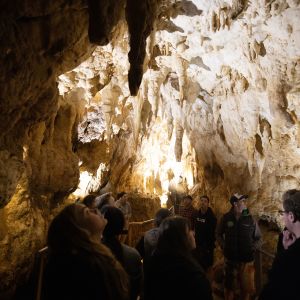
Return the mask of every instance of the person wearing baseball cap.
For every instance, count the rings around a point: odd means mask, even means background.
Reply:
[[[254,269],[254,251],[259,248],[261,244],[261,233],[258,225],[250,213],[245,201],[248,199],[248,195],[236,193],[230,197],[231,209],[222,217],[217,230],[217,238],[223,252],[225,259],[225,300],[229,300],[234,299],[234,291],[240,290],[240,299],[243,300],[249,299],[255,292]],[[234,282],[239,282],[239,287],[235,286]]]

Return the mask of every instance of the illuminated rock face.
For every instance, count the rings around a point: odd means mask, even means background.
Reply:
[[[229,208],[227,200],[231,192],[250,193],[249,203],[252,211],[263,218],[271,218],[279,222],[278,216],[274,213],[280,206],[282,192],[289,188],[297,188],[300,175],[299,157],[300,41],[300,1],[219,1],[215,0],[171,1],[141,1],[141,12],[146,2],[155,8],[147,17],[147,22],[140,22],[139,31],[131,38],[144,44],[150,27],[154,29],[148,38],[146,49],[134,46],[139,56],[128,59],[129,41],[126,18],[131,20],[130,4],[125,12],[125,1],[119,1],[120,9],[100,23],[106,25],[104,35],[111,39],[108,45],[97,47],[89,43],[88,34],[89,23],[87,2],[83,0],[61,1],[42,1],[43,5],[24,0],[17,9],[8,7],[1,20],[0,119],[0,252],[0,290],[5,290],[26,277],[26,266],[30,266],[35,251],[43,246],[49,220],[66,196],[75,191],[75,195],[84,195],[88,190],[98,191],[106,184],[105,189],[155,194],[166,202],[167,193],[180,183],[182,190],[195,194],[208,194],[218,214]],[[141,62],[144,55],[143,77],[137,96],[133,98],[141,77]],[[130,68],[138,73],[131,75],[132,87],[128,88],[128,72]],[[136,27],[134,22],[130,22],[130,28]]]

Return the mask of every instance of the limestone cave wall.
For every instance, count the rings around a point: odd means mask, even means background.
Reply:
[[[282,193],[289,188],[298,188],[300,176],[299,156],[300,43],[300,0],[251,1],[231,0],[163,0],[142,0],[137,8],[132,1],[107,1],[61,0],[57,1],[1,1],[0,52],[1,65],[0,74],[0,255],[1,291],[10,289],[26,278],[36,251],[44,245],[49,220],[63,204],[92,191],[124,191],[158,196],[165,202],[173,186],[183,185],[185,192],[195,195],[205,193],[211,197],[214,209],[220,214],[228,208],[228,197],[232,192],[248,193],[250,209],[259,217],[280,224],[280,219],[276,212],[280,206]],[[97,6],[94,14],[90,7]]]

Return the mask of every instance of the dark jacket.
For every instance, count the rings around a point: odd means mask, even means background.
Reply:
[[[165,300],[169,299],[176,300],[212,300],[212,297],[210,284],[200,266],[194,260],[181,256],[168,254],[168,255],[154,253],[154,255],[150,258],[145,271],[145,300]]]
[[[128,274],[130,279],[130,298],[131,300],[136,299],[141,292],[143,277],[143,270],[142,266],[141,257],[136,249],[135,249],[124,244],[122,244],[123,254],[123,264],[124,268]]]
[[[45,268],[43,282],[43,293],[42,300],[63,300],[67,299],[78,300],[83,300],[108,299],[106,277],[102,272],[93,262],[89,257],[82,255],[61,255],[63,256],[51,257],[47,263]]]
[[[240,262],[249,262],[254,260],[254,251],[258,248],[260,243],[261,233],[257,223],[249,213],[246,209],[238,219],[235,216],[232,208],[228,213],[225,214],[220,222],[217,233],[219,242],[222,249],[223,249],[224,255],[228,260]]]
[[[194,214],[193,219],[193,225],[195,232],[195,239],[197,247],[200,247],[209,249],[213,249],[215,246],[215,233],[217,220],[211,208],[209,206],[205,214],[201,213],[201,209]]]
[[[264,287],[259,297],[259,300],[275,300],[279,299],[290,300],[295,300],[300,298],[299,287],[299,281],[300,259],[300,237],[287,249],[278,254],[274,260],[272,267],[269,273],[269,279],[267,283]]]

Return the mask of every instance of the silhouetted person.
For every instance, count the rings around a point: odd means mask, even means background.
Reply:
[[[218,240],[223,251],[225,259],[225,300],[230,300],[234,299],[234,293],[240,288],[240,299],[243,300],[249,299],[251,294],[255,294],[254,269],[254,253],[261,243],[261,233],[257,223],[249,212],[245,202],[248,196],[246,195],[233,194],[230,199],[230,202],[232,206],[229,212],[226,213],[221,220],[217,232]],[[239,283],[239,286],[235,286],[235,283]]]
[[[108,222],[103,232],[103,243],[110,248],[112,252],[122,265],[128,274],[130,278],[130,300],[136,300],[141,291],[142,282],[143,278],[143,270],[142,266],[141,257],[137,250],[122,243],[120,241],[119,237],[124,231],[125,220],[122,211],[116,207],[105,205],[101,211]]]
[[[200,266],[193,258],[191,252],[195,247],[194,232],[190,229],[188,219],[178,216],[174,216],[164,219],[159,228],[159,236],[157,246],[145,269],[145,300],[164,300],[168,299],[177,300],[200,300],[212,300],[212,297],[210,284],[205,275],[203,270]]]
[[[96,199],[97,195],[93,194],[89,194],[87,195],[83,198],[82,203],[88,207],[89,208],[94,209],[92,208],[97,208],[97,203]]]
[[[284,250],[278,252],[275,258],[271,269],[269,273],[269,279],[267,283],[264,287],[259,298],[259,300],[279,299],[290,300],[300,299],[299,286],[300,254],[300,190],[293,189],[285,192],[283,196],[283,211],[280,211],[286,228],[283,232],[282,243]]]
[[[145,262],[152,254],[152,253],[156,247],[158,239],[159,233],[159,227],[162,221],[166,218],[170,216],[171,216],[172,212],[168,209],[164,208],[161,208],[156,212],[154,220],[154,225],[155,227],[145,232],[144,236],[142,236],[136,247],[139,252],[143,258],[145,264]]]
[[[97,209],[92,209],[80,204],[71,204],[63,209],[53,220],[50,225],[48,232],[48,241],[49,255],[44,274],[43,287],[43,299],[52,300],[63,300],[67,299],[78,300],[86,300],[105,299],[110,300],[123,299],[127,299],[128,295],[128,278],[126,273],[121,265],[115,258],[107,247],[100,242],[100,238],[107,222]]]
[[[190,224],[190,226],[193,226],[193,216],[195,215],[196,211],[192,204],[193,198],[189,195],[185,195],[182,200],[182,202],[180,205],[178,215],[187,218]]]
[[[108,192],[106,193],[96,197],[96,204],[98,209],[101,210],[103,206],[108,205],[113,206],[115,205],[115,201],[114,197],[113,197],[111,192]]]
[[[213,265],[214,252],[215,244],[215,232],[216,228],[217,220],[212,210],[209,206],[209,197],[205,195],[200,197],[201,205],[199,210],[194,214],[193,219],[193,225],[195,232],[196,249],[194,251],[195,257],[202,267],[206,270]]]

